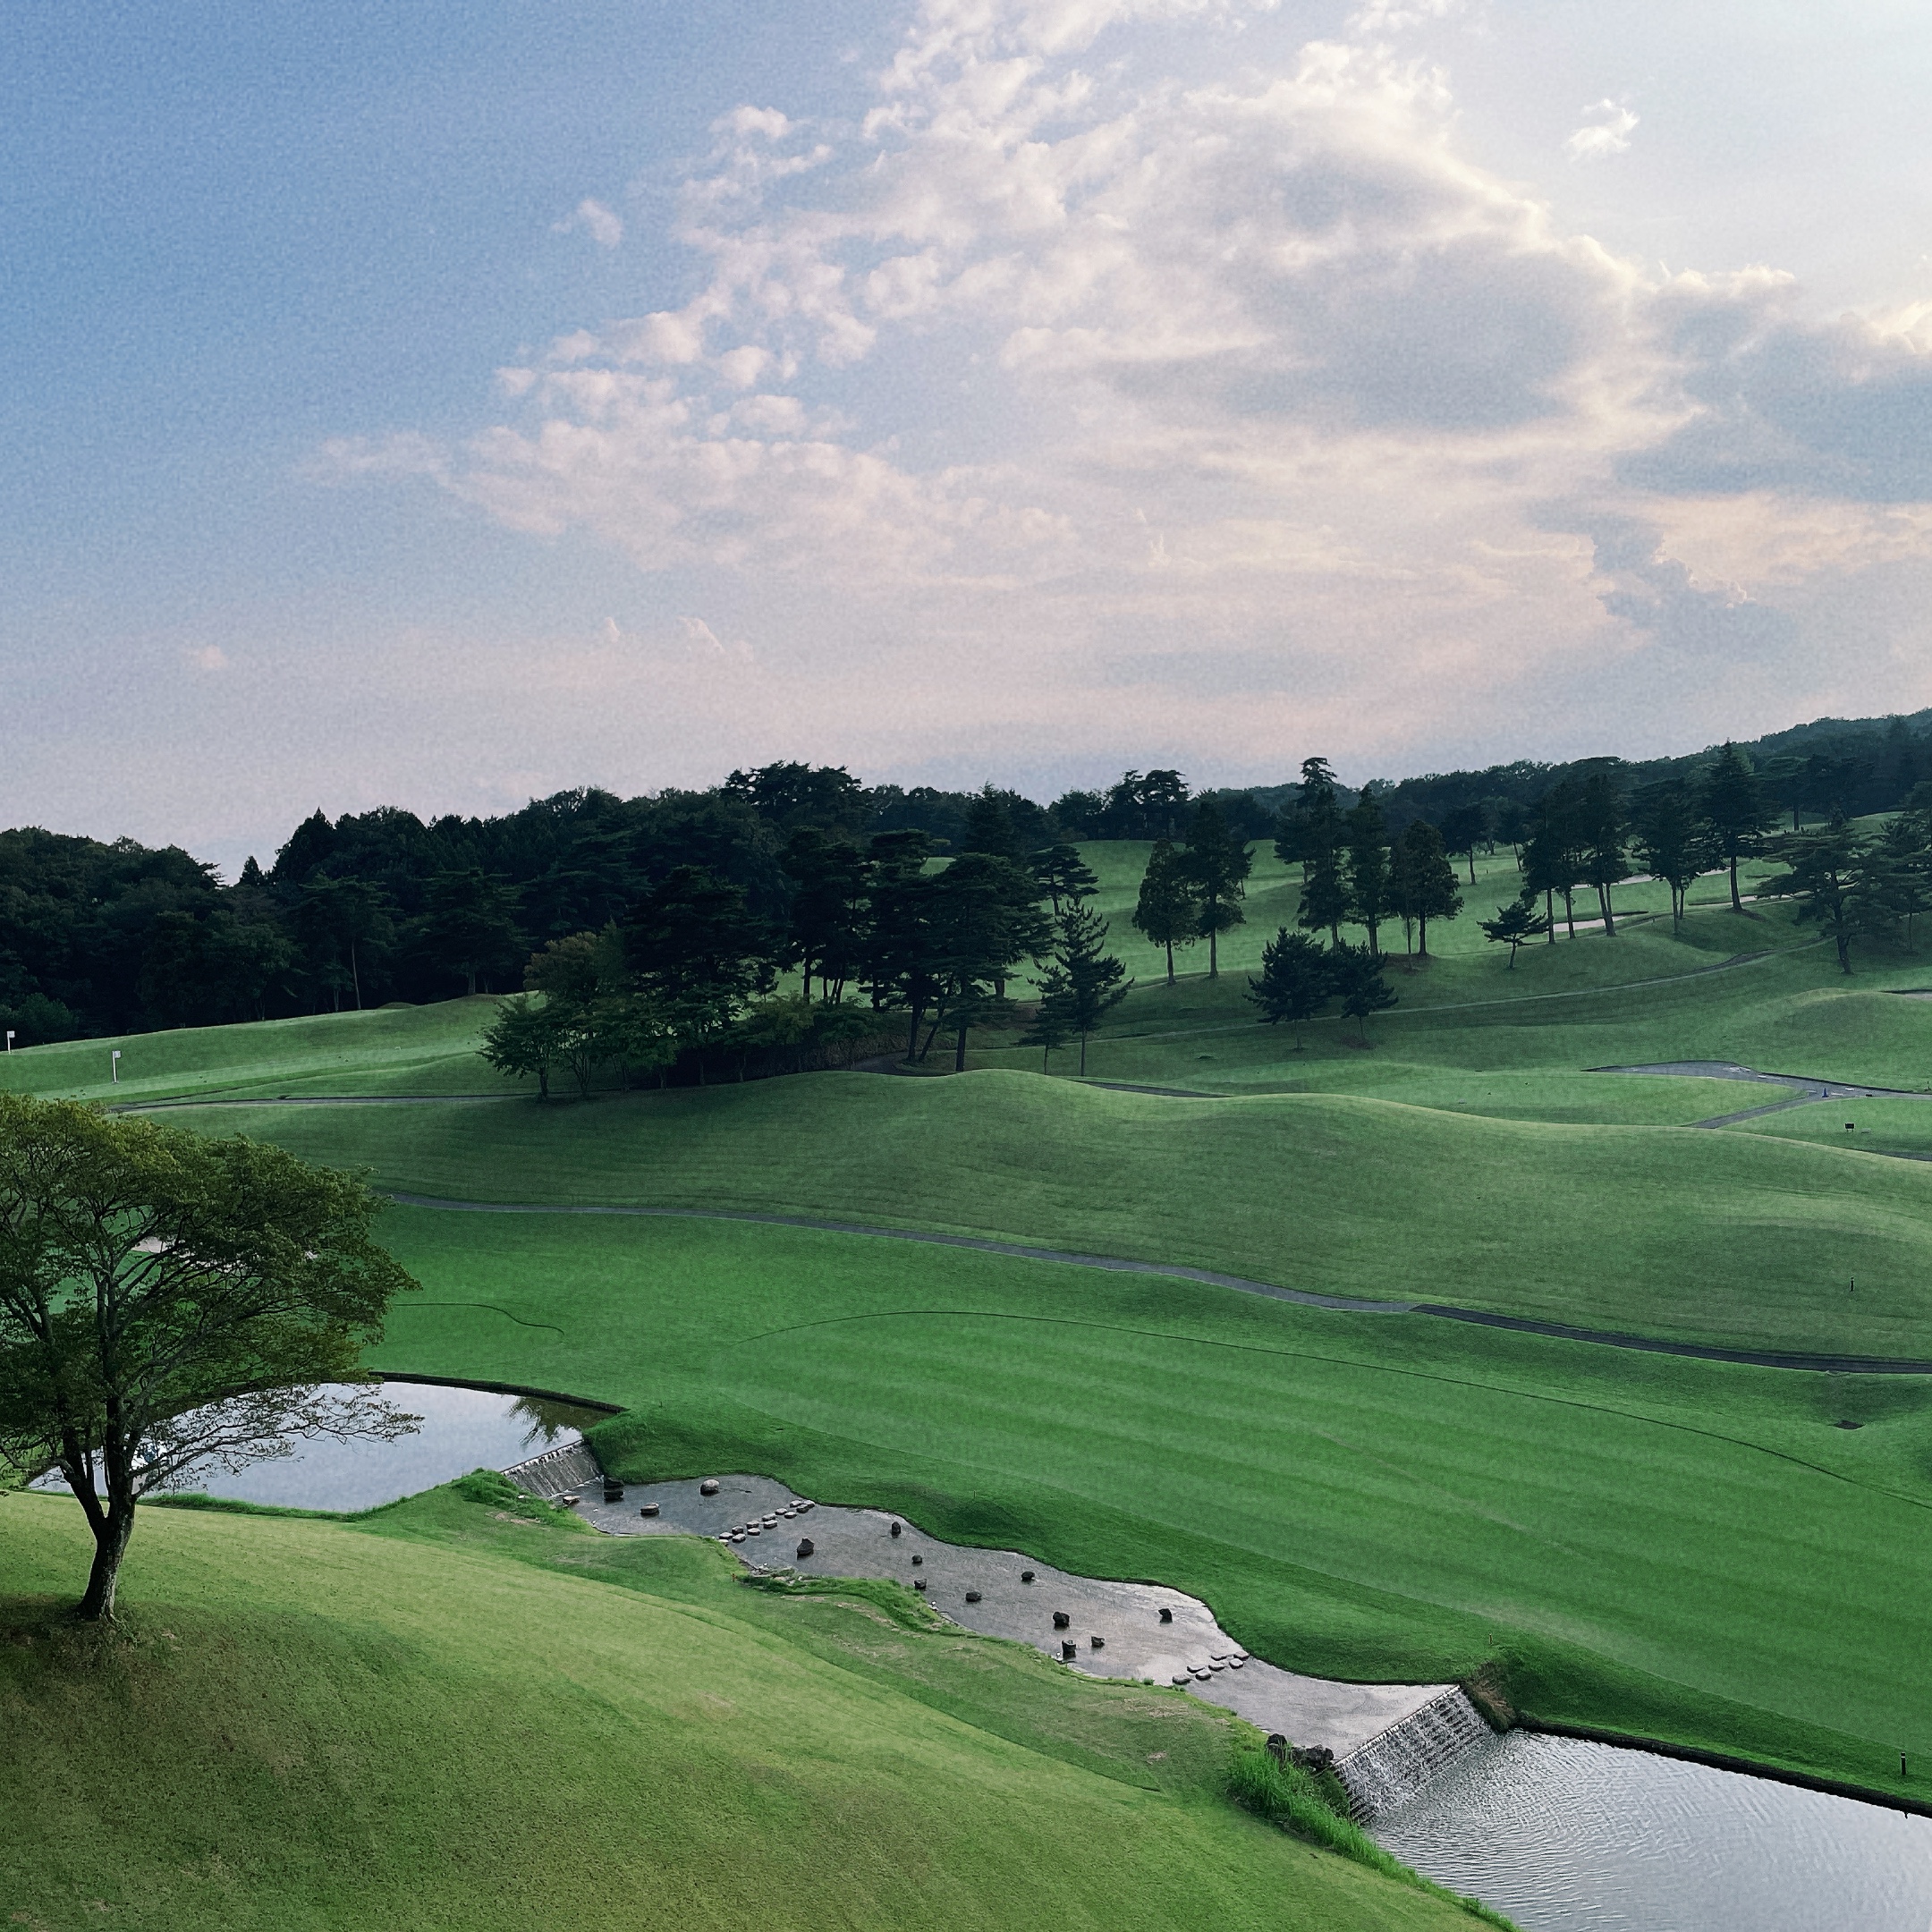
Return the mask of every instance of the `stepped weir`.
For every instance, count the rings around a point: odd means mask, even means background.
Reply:
[[[1335,1761],[1335,1771],[1350,1795],[1352,1817],[1365,1826],[1416,1796],[1434,1776],[1491,1738],[1493,1732],[1461,1688],[1452,1687]]]
[[[603,1472],[593,1451],[580,1440],[554,1447],[502,1471],[504,1477],[526,1493],[549,1499],[601,1483]]]

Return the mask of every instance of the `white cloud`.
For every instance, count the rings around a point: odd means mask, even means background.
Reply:
[[[625,231],[623,218],[602,203],[591,198],[584,198],[571,215],[552,225],[552,233],[562,233],[580,230],[600,247],[614,250],[621,244]]]
[[[214,644],[189,648],[184,654],[189,663],[201,672],[210,674],[218,673],[230,667],[230,659],[221,647]]]
[[[1251,8],[1193,0],[925,0],[857,137],[748,106],[716,123],[717,148],[690,178],[676,233],[708,271],[685,305],[562,337],[538,362],[499,377],[506,418],[454,451],[408,437],[329,447],[338,474],[420,473],[516,530],[589,530],[651,572],[697,572],[704,591],[764,608],[816,672],[832,716],[888,682],[908,695],[908,744],[971,724],[1010,744],[1198,744],[1264,766],[1320,732],[1364,749],[1493,730],[1516,693],[1590,690],[1581,663],[1665,679],[1748,664],[1796,699],[1809,633],[1793,613],[1820,577],[1925,569],[1932,547],[1925,519],[1845,510],[1932,499],[1932,364],[1923,313],[1818,326],[1784,276],[1660,277],[1561,227],[1544,199],[1480,168],[1464,150],[1445,74],[1390,50],[1385,37],[1445,5],[1369,6],[1352,41],[1314,42],[1274,71],[1236,55]],[[1218,78],[1167,79],[1124,59],[1135,25],[1158,21],[1226,47]],[[1775,504],[1792,565],[1722,572],[1750,547],[1716,505],[1753,493]],[[1605,100],[1567,146],[1578,160],[1627,148],[1635,114]],[[692,617],[678,635],[703,657],[717,634]]]
[[[1630,136],[1639,123],[1639,117],[1624,103],[1606,99],[1582,110],[1585,123],[1565,140],[1563,149],[1572,163],[1605,159],[1627,152],[1631,145]]]

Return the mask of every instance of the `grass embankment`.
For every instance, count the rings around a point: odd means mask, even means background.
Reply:
[[[1699,1131],[1546,1124],[1469,1116],[1351,1097],[1316,1094],[1188,1101],[985,1072],[932,1083],[838,1073],[565,1105],[368,1109],[184,1109],[169,1117],[214,1131],[245,1131],[325,1162],[372,1164],[382,1186],[444,1199],[745,1209],[924,1228],[1198,1267],[1340,1296],[1436,1301],[1559,1323],[1734,1347],[1906,1357],[1932,1355],[1932,1171],[1757,1138]],[[1729,1083],[1730,1097],[1771,1093]]]
[[[390,1368],[568,1387],[633,1411],[600,1432],[604,1453],[633,1479],[756,1468],[826,1498],[899,1509],[947,1538],[1026,1550],[1081,1573],[1158,1579],[1204,1597],[1250,1648],[1288,1667],[1362,1679],[1454,1679],[1500,1658],[1518,1705],[1546,1721],[1636,1733],[1926,1797],[1923,1784],[1897,1783],[1897,1750],[1932,1754],[1932,1682],[1910,1607],[1932,1592],[1932,1387],[1918,1378],[1806,1376],[1645,1355],[1415,1319],[1338,1316],[1185,1283],[757,1225],[401,1212],[388,1234],[428,1293],[398,1308],[379,1360]]]
[[[1409,1932],[1471,1922],[1460,1907],[1266,1827],[1226,1801],[1230,1751],[1243,1727],[1178,1693],[1079,1683],[1026,1650],[953,1633],[921,1634],[853,1599],[779,1600],[736,1587],[723,1553],[684,1538],[615,1541],[542,1525],[442,1491],[357,1522],[148,1511],[128,1564],[126,1633],[106,1641],[78,1632],[55,1611],[85,1566],[86,1531],[70,1502],[21,1495],[0,1503],[1,1911],[46,1932],[104,1923],[164,1928],[346,1928],[891,1925],[931,1919],[1021,1927],[1292,1927]]]

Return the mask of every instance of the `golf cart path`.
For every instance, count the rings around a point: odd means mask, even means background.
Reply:
[[[495,1214],[674,1218],[762,1224],[959,1248],[1036,1261],[1191,1280],[1291,1303],[1342,1312],[1383,1316],[1419,1315],[1596,1345],[1750,1366],[1822,1373],[1866,1373],[1932,1376],[1932,1360],[1737,1350],[1576,1326],[1421,1301],[1369,1300],[1325,1295],[1196,1267],[1064,1250],[987,1238],[794,1216],[731,1210],[602,1204],[521,1204],[461,1200],[394,1192],[388,1197],[399,1205],[436,1211]]]
[[[1818,1077],[1761,1072],[1733,1063],[1705,1061],[1677,1061],[1650,1063],[1595,1067],[1586,1071],[1595,1072],[1719,1079],[1772,1085],[1788,1089],[1787,1097],[1690,1123],[1699,1128],[1714,1129],[1780,1111],[1832,1098],[1894,1097],[1932,1101],[1932,1094],[1922,1090],[1900,1089],[1835,1081]]]

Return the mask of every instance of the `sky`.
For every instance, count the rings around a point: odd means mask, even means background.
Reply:
[[[6,702],[0,822],[182,844],[233,871],[312,809],[493,813],[579,784],[635,794],[780,758],[843,764],[871,783],[1013,785],[1041,799],[1137,767],[1179,767],[1199,785],[1277,782],[1318,751],[1352,781],[1516,758],[1674,752],[1815,717],[1932,705],[1932,35],[1923,6],[1642,0],[467,0],[466,5],[14,0],[0,33],[0,673]]]

